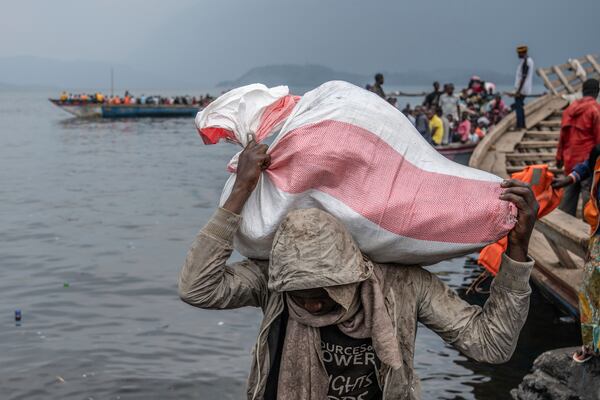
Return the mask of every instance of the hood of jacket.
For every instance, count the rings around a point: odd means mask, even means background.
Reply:
[[[586,96],[572,103],[564,112],[563,121],[562,126],[578,126],[580,121],[577,121],[583,114],[591,110],[593,111],[595,109],[600,111],[600,108],[596,100],[592,97]]]
[[[268,285],[269,289],[278,292],[319,288],[351,284],[364,281],[370,277],[373,272],[371,263],[365,261],[355,241],[342,223],[331,215],[319,209],[312,208],[291,211],[282,222],[275,235],[271,252]]]

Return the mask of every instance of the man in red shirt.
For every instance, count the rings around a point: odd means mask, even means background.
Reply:
[[[593,147],[600,143],[600,106],[596,100],[600,90],[599,80],[594,79],[587,79],[582,86],[583,98],[575,101],[563,112],[560,135],[556,157],[556,163],[559,168],[564,165],[564,171],[567,175],[571,173],[575,165],[587,159]],[[564,196],[559,208],[572,215],[576,215],[577,206],[580,192],[581,192],[584,205],[589,198],[590,178],[569,186],[565,190]]]

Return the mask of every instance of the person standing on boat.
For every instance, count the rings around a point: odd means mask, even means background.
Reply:
[[[591,237],[588,244],[588,252],[584,266],[582,282],[578,292],[582,340],[582,348],[573,355],[574,361],[581,363],[587,361],[594,356],[600,356],[600,227],[599,213],[600,207],[598,202],[600,198],[600,145],[596,145],[592,150],[587,160],[576,165],[568,176],[553,179],[552,186],[556,188],[565,187],[569,188],[585,179],[593,179],[589,201],[585,204],[584,218],[591,228]]]
[[[454,85],[451,83],[444,85],[444,92],[440,95],[439,100],[439,106],[441,109],[443,116],[452,115],[455,120],[458,120],[460,114],[460,110],[459,103],[460,99],[459,96],[454,93]]]
[[[369,90],[375,93],[384,99],[386,99],[386,96],[382,86],[384,83],[384,78],[383,74],[379,73],[377,73],[374,78],[375,79],[375,83],[371,86],[370,85]]]
[[[239,157],[236,179],[230,195],[196,237],[179,276],[179,295],[184,302],[204,309],[231,309],[249,306],[262,308],[263,319],[253,353],[247,388],[247,399],[288,400],[359,399],[365,400],[386,399],[412,400],[420,397],[419,381],[413,366],[416,330],[419,321],[468,357],[480,362],[503,363],[511,358],[528,313],[530,292],[529,279],[533,261],[527,257],[529,240],[535,223],[538,206],[531,188],[526,184],[513,180],[503,182],[501,199],[512,202],[518,209],[518,221],[508,236],[508,247],[491,288],[491,294],[483,308],[464,301],[440,279],[423,268],[374,263],[362,253],[344,225],[330,214],[314,208],[291,211],[283,220],[275,235],[269,260],[248,259],[227,265],[233,250],[233,238],[241,223],[240,213],[271,161],[266,146],[251,141]]]
[[[514,95],[515,101],[514,105],[516,116],[516,129],[526,129],[524,106],[526,96],[531,95],[533,82],[534,62],[532,58],[528,54],[528,46],[522,45],[517,47],[517,53],[520,60],[516,73],[515,82],[515,91]]]
[[[427,116],[429,120],[429,127],[432,137],[432,141],[434,145],[441,145],[443,140],[444,132],[444,127],[442,119],[437,115],[441,112],[438,106],[436,109],[429,109],[427,112]]]
[[[587,79],[582,86],[583,98],[575,101],[564,111],[562,116],[560,136],[556,156],[556,163],[559,168],[564,167],[565,174],[571,174],[575,165],[586,160],[592,148],[600,142],[600,106],[596,100],[600,91],[599,81],[595,79]],[[566,188],[560,207],[563,211],[575,216],[580,193],[581,193],[584,205],[589,198],[590,178],[578,180]]]
[[[428,94],[425,98],[423,102],[423,106],[430,108],[436,106],[438,106],[439,102],[439,97],[440,97],[442,93],[439,89],[440,87],[440,83],[436,81],[434,82],[433,83],[433,88],[434,90]]]

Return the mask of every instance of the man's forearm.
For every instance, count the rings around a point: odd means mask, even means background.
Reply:
[[[245,188],[240,185],[234,184],[234,187],[230,195],[226,201],[223,205],[222,208],[231,212],[235,214],[241,214],[242,210],[252,191]]]

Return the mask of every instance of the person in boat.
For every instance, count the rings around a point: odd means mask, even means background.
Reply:
[[[435,110],[437,110],[436,114],[442,121],[443,130],[443,134],[441,144],[446,146],[449,142],[450,138],[450,123],[448,117],[443,114],[441,107],[439,107]]]
[[[528,46],[522,45],[517,47],[517,54],[520,61],[517,68],[515,79],[514,107],[516,115],[516,129],[526,129],[524,106],[526,96],[531,95],[532,91],[533,76],[534,70],[534,61],[528,54]]]
[[[417,130],[426,141],[431,144],[432,142],[431,135],[431,131],[429,127],[429,120],[426,114],[426,109],[420,105],[415,108],[415,127]]]
[[[501,94],[496,93],[491,101],[487,103],[485,108],[487,117],[490,121],[491,125],[497,124],[500,120],[506,116],[508,109],[502,98]]]
[[[444,132],[444,128],[442,119],[438,115],[441,111],[438,106],[436,109],[427,109],[427,117],[429,121],[429,128],[431,133],[432,141],[434,145],[441,145],[442,143]]]
[[[104,103],[105,98],[103,94],[99,92],[95,93],[95,101],[100,104]]]
[[[590,239],[588,245],[588,253],[584,265],[582,282],[578,291],[582,344],[582,348],[573,354],[574,361],[581,363],[600,356],[600,228],[599,212],[600,186],[600,145],[595,145],[590,153],[588,159],[581,163],[577,164],[569,175],[553,179],[552,186],[556,188],[566,187],[567,189],[586,179],[593,179],[589,199],[585,206],[584,213],[584,218],[591,228]]]
[[[426,95],[426,96],[423,102],[423,106],[427,108],[430,108],[438,105],[439,103],[439,98],[442,93],[440,90],[440,84],[438,81],[434,81],[436,82],[433,82],[433,91]]]
[[[599,81],[595,79],[587,79],[582,86],[583,98],[575,101],[564,111],[562,116],[560,136],[556,156],[556,163],[559,168],[564,167],[564,171],[567,176],[572,172],[575,165],[585,160],[594,146],[600,143],[600,107],[596,100],[600,91]],[[586,204],[589,197],[589,191],[591,179],[587,178],[579,180],[566,188],[560,207],[563,211],[575,216],[580,193],[584,204]]]
[[[468,84],[467,92],[467,96],[470,97],[479,97],[483,94],[485,90],[485,86],[482,80],[479,76],[473,75],[475,76],[472,76]]]
[[[386,99],[386,96],[382,86],[383,86],[384,82],[384,78],[383,74],[379,73],[377,73],[374,78],[375,79],[375,83],[374,84],[370,86],[370,91],[375,93],[381,97],[381,98]]]
[[[68,95],[66,91],[62,91],[59,98],[60,102],[67,102],[68,98]]]
[[[467,112],[463,112],[461,121],[457,129],[457,134],[459,137],[460,142],[465,143],[469,142],[471,131],[471,123],[469,115]]]
[[[423,268],[374,263],[360,251],[344,225],[328,213],[314,208],[292,211],[284,219],[275,235],[270,260],[247,259],[227,265],[233,250],[233,237],[241,222],[241,211],[258,183],[262,171],[268,168],[271,160],[266,146],[251,141],[240,155],[235,182],[231,194],[195,238],[179,276],[179,295],[184,302],[204,309],[231,309],[249,306],[262,308],[263,318],[254,350],[247,390],[248,399],[318,400],[325,399],[418,399],[421,391],[413,366],[416,330],[419,322],[436,332],[441,338],[472,359],[488,363],[503,363],[510,359],[528,312],[530,294],[529,277],[534,262],[526,255],[538,207],[529,185],[513,180],[503,182],[501,199],[512,202],[518,209],[518,221],[508,236],[508,247],[484,308],[465,302],[440,279]]]
[[[452,115],[456,120],[460,114],[460,109],[459,104],[460,100],[459,96],[454,93],[454,86],[452,83],[444,84],[444,92],[440,95],[439,100],[439,107],[441,107],[442,112],[443,116]]]
[[[416,120],[415,118],[413,109],[411,109],[411,107],[410,103],[407,103],[405,107],[402,110],[402,112],[407,118],[411,123],[414,127],[416,124]]]
[[[456,141],[455,139],[457,127],[457,122],[452,115],[453,114],[449,114],[446,118],[448,122],[448,143],[452,143]]]

